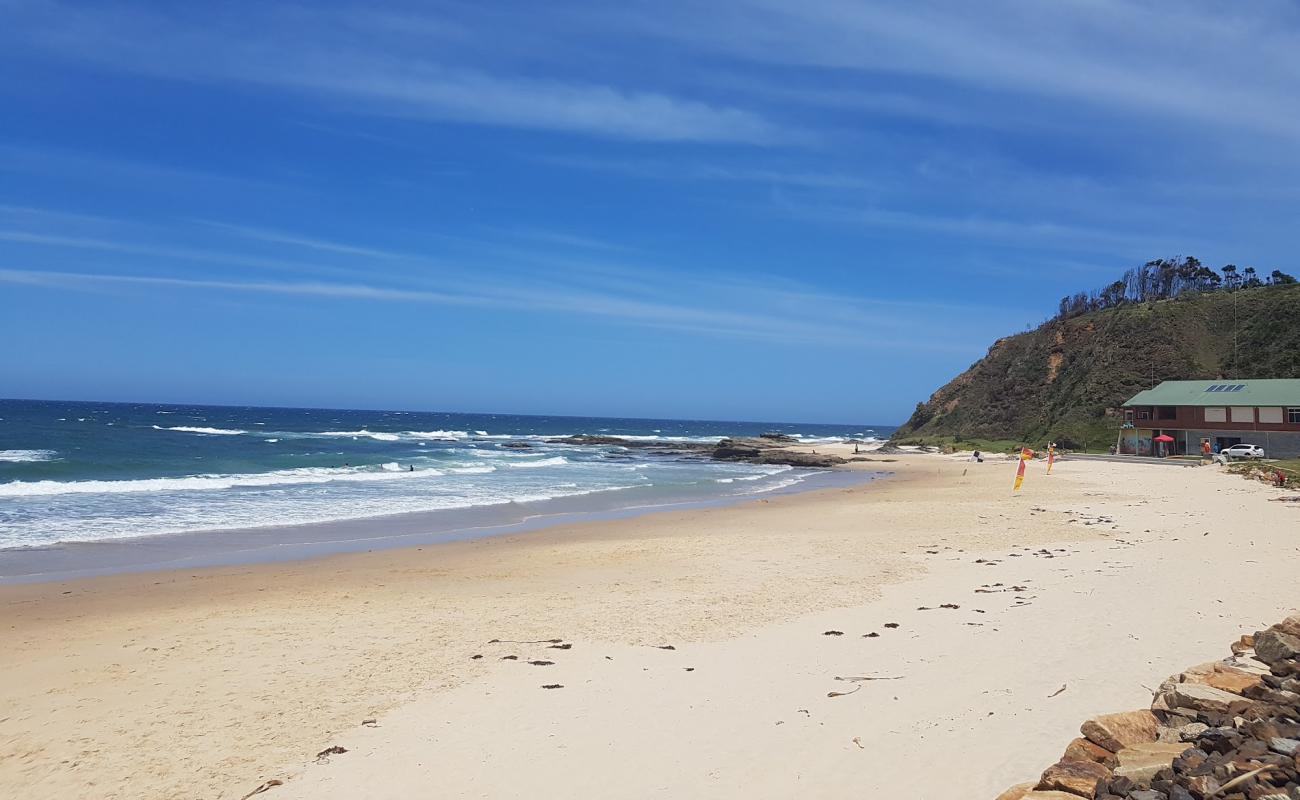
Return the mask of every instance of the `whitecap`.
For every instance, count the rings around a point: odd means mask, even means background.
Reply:
[[[465,431],[459,431],[435,430],[433,431],[407,431],[403,433],[403,436],[413,439],[448,440],[459,440],[468,438],[470,434]]]
[[[393,433],[381,432],[372,432],[365,428],[355,431],[327,431],[316,433],[307,433],[302,435],[311,437],[312,436],[330,437],[371,438],[381,441],[398,441],[400,437]]]
[[[235,488],[368,481],[436,477],[445,474],[435,468],[412,471],[391,471],[360,468],[298,468],[261,473],[239,474],[209,474],[178,477],[122,480],[43,481],[14,481],[0,484],[0,497],[17,497],[92,493],[109,494],[178,491],[209,491]]]
[[[196,427],[186,426],[164,427],[153,425],[152,427],[157,430],[162,430],[210,435],[238,435],[247,433],[247,431],[234,429],[225,429],[206,427]]]
[[[642,435],[618,435],[617,438],[632,441],[669,442],[702,443],[717,443],[724,437],[719,435],[707,436],[686,436]]]
[[[57,459],[57,452],[52,450],[34,449],[11,449],[9,450],[0,450],[0,462],[23,463],[51,461]]]
[[[557,466],[570,463],[567,459],[561,456],[541,459],[536,461],[524,461],[507,463],[506,466],[513,468],[534,468],[552,466]]]

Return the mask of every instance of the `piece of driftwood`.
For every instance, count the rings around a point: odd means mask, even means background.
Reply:
[[[270,779],[259,786],[247,794],[240,798],[240,800],[247,800],[249,798],[266,791],[273,787],[283,785],[283,781],[276,779]]]

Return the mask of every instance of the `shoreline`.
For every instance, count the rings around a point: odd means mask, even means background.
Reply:
[[[989,797],[1047,761],[1080,717],[1131,705],[1147,683],[1219,649],[1224,637],[1276,619],[1287,604],[1293,562],[1251,559],[1255,546],[1294,549],[1295,510],[1263,501],[1273,490],[1213,470],[1144,470],[1138,465],[1063,460],[1050,479],[1035,471],[1019,496],[1009,493],[1013,461],[973,465],[945,456],[903,456],[891,481],[549,529],[546,536],[519,535],[293,562],[0,587],[7,623],[0,641],[0,704],[11,711],[0,727],[0,788],[88,797],[241,797],[266,780],[283,780],[266,797],[406,797],[437,784],[445,796],[515,796],[551,784],[574,796],[649,797],[670,794],[723,798],[825,796],[855,791],[922,798]],[[1218,581],[1234,589],[1207,601],[1194,588]],[[349,751],[317,765],[313,755],[336,744]],[[902,676],[855,686],[835,676]],[[571,648],[501,643],[559,638]],[[1173,558],[1180,569],[1148,569]]]
[[[892,474],[882,470],[829,468],[803,471],[795,484],[743,493],[692,499],[663,498],[662,502],[622,506],[612,494],[603,499],[600,492],[539,501],[502,503],[458,509],[412,512],[290,525],[203,530],[0,549],[0,586],[71,581],[104,575],[146,573],[304,561],[351,553],[399,549],[543,531],[555,527],[632,518],[669,511],[727,507],[769,497],[821,491],[884,479]]]

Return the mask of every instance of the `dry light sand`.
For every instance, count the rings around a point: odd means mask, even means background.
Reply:
[[[1188,469],[1086,461],[1060,462],[1050,477],[1034,463],[1023,493],[1011,495],[1012,461],[972,464],[942,456],[911,456],[889,465],[898,476],[857,488],[775,497],[727,508],[672,512],[467,543],[338,557],[296,564],[122,576],[0,589],[0,797],[136,798],[240,798],[270,779],[285,781],[257,798],[807,798],[880,797],[986,800],[1051,763],[1087,715],[1144,706],[1161,678],[1191,664],[1225,655],[1229,639],[1276,621],[1300,604],[1300,509],[1267,500],[1277,491],[1209,468]],[[556,639],[571,648],[488,641]],[[337,744],[348,752],[315,761],[315,754]]]

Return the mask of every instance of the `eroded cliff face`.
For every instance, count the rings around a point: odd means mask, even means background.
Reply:
[[[1165,379],[1268,378],[1300,378],[1300,285],[1244,290],[1126,306],[1069,319],[1050,321],[1033,331],[999,339],[982,358],[923,402],[895,436],[940,435],[1033,441],[1050,437],[1074,447],[1089,439],[1095,442],[1114,436],[1118,407],[1135,393]]]

